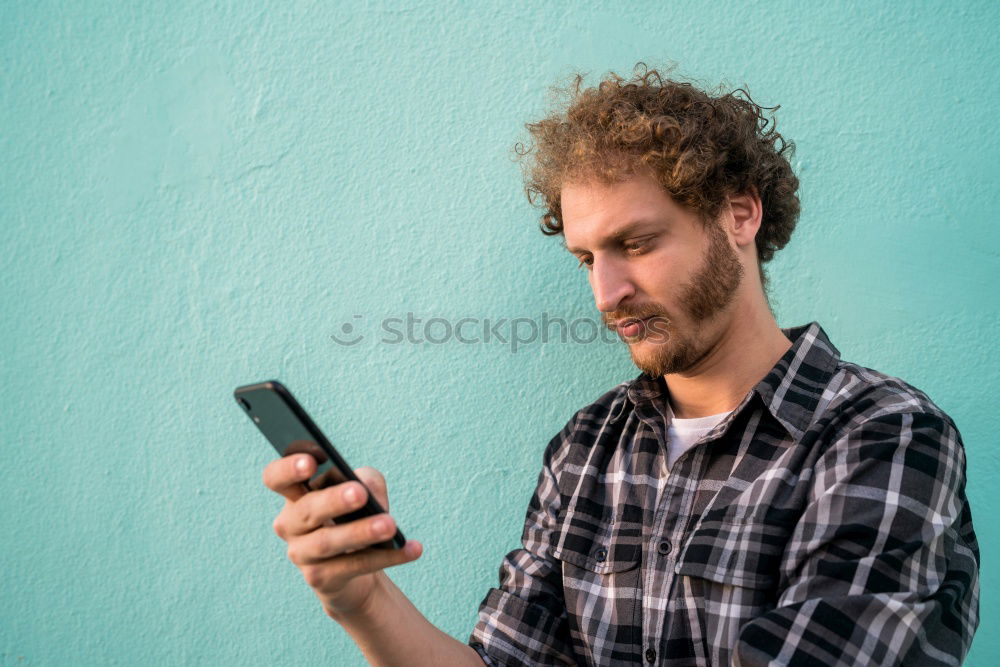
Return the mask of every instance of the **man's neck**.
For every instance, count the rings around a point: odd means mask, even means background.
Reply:
[[[762,380],[792,345],[791,341],[784,335],[770,311],[766,310],[755,318],[739,320],[735,318],[694,372],[689,374],[669,374],[665,376],[674,415],[679,418],[695,418],[719,414],[733,410],[753,387]]]

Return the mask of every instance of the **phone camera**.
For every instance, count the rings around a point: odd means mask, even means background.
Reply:
[[[241,397],[238,400],[243,407],[248,411],[250,411],[251,407],[249,403],[246,399]]]

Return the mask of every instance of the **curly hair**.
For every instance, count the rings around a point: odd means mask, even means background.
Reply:
[[[563,233],[560,191],[565,181],[596,177],[607,184],[616,183],[643,168],[650,169],[664,189],[680,205],[694,212],[706,227],[714,223],[730,195],[756,190],[762,201],[762,221],[755,240],[762,283],[767,291],[763,264],[788,243],[799,216],[798,181],[788,161],[796,147],[779,134],[762,111],[781,108],[757,106],[746,90],[706,92],[687,82],[673,80],[639,62],[630,80],[610,72],[595,87],[583,88],[584,74],[576,73],[568,86],[553,88],[557,104],[551,115],[537,122],[525,124],[534,142],[526,146],[520,142],[513,148],[524,166],[525,190],[530,204],[545,209],[539,225],[547,236]],[[735,96],[740,91],[747,99]]]

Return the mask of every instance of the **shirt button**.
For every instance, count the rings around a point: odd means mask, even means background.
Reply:
[[[647,662],[652,663],[656,660],[656,652],[652,648],[648,648],[645,652],[645,658]]]
[[[671,545],[669,541],[665,540],[659,543],[657,547],[658,554],[664,555],[668,554],[671,549]]]
[[[603,548],[599,548],[595,553],[595,559],[599,562],[604,562],[607,557],[607,550]]]

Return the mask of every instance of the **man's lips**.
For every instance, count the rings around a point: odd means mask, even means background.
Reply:
[[[629,318],[619,321],[615,326],[620,335],[627,338],[631,338],[640,334],[645,328],[648,322],[653,316],[641,319]]]

